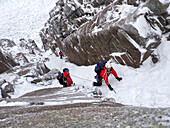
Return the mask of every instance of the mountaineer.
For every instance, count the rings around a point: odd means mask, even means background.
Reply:
[[[64,68],[63,71],[63,73],[60,73],[57,77],[57,78],[59,81],[59,83],[65,87],[69,87],[73,85],[73,82],[70,76],[69,69],[68,68]]]
[[[109,75],[112,74],[113,74],[118,81],[121,81],[122,79],[120,76],[119,78],[116,72],[112,67],[110,62],[105,61],[102,61],[98,62],[98,63],[95,67],[95,71],[97,74],[95,77],[97,81],[98,82],[93,82],[93,85],[96,86],[101,86],[102,84],[102,79],[106,80],[105,81],[105,82],[111,91],[113,90],[113,89],[109,83],[108,80]]]

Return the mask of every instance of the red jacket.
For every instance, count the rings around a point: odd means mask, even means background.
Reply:
[[[67,74],[66,70],[64,73],[64,77],[68,78],[67,79],[67,87],[70,87],[70,84],[74,83],[73,82],[69,74]]]
[[[59,54],[60,56],[64,54],[60,51]]]
[[[106,71],[106,67],[104,67],[104,69],[100,72],[100,76],[104,79],[106,84],[108,85],[109,84],[108,79],[109,75],[112,73],[115,77],[116,79],[118,77],[116,72],[112,67],[111,70],[108,74]]]

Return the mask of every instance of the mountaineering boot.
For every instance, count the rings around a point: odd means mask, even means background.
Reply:
[[[98,85],[97,82],[93,82],[93,86],[97,86]]]
[[[101,84],[97,82],[93,82],[93,86],[101,86]]]

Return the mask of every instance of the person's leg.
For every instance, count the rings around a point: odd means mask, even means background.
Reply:
[[[102,79],[101,81],[93,82],[93,86],[101,86],[102,84]]]
[[[96,74],[95,78],[97,82],[93,82],[93,85],[96,86],[101,86],[102,84],[102,79],[99,72],[98,74],[97,72],[97,76]]]
[[[63,83],[63,86],[66,87],[67,87],[67,83]]]

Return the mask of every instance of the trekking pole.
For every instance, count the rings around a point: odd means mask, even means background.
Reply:
[[[116,94],[117,94],[115,90],[114,91],[114,87],[113,90],[115,93]]]

